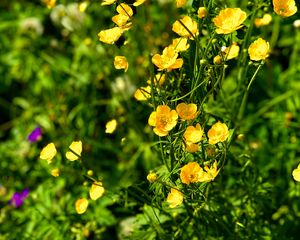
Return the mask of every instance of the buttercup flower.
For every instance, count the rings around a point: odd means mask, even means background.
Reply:
[[[124,26],[130,18],[127,15],[119,14],[117,16],[116,14],[113,18],[112,16],[112,21],[117,25],[120,27]]]
[[[300,163],[297,168],[292,171],[292,175],[295,181],[296,181],[300,182]]]
[[[204,132],[199,123],[195,125],[197,126],[196,127],[192,126],[188,126],[183,135],[186,142],[194,143],[198,143],[202,138]]]
[[[114,65],[116,69],[124,69],[126,73],[127,69],[128,71],[128,66],[129,66],[128,62],[125,56],[116,56],[114,59]]]
[[[197,22],[192,19],[192,18],[188,16],[185,16],[179,20],[175,21],[172,27],[172,31],[173,31],[182,37],[193,38],[199,34],[198,30],[198,26]]]
[[[89,191],[90,198],[93,200],[97,200],[99,198],[103,195],[105,191],[104,187],[103,187],[101,182],[94,182],[91,187]]]
[[[71,161],[73,161],[78,160],[81,155],[82,149],[82,142],[80,141],[73,141],[69,147],[70,150],[73,150],[71,151],[67,151],[66,154],[66,158]]]
[[[204,171],[203,170],[197,162],[190,162],[181,168],[180,177],[182,183],[189,185],[190,183],[194,183],[199,182],[200,177],[202,176]]]
[[[48,145],[43,148],[40,154],[40,158],[44,160],[47,160],[48,162],[48,164],[50,164],[54,156],[56,155],[57,151],[55,147],[54,143],[49,143]]]
[[[170,46],[174,48],[176,52],[177,51],[179,52],[186,51],[189,47],[190,45],[187,43],[188,39],[186,38],[181,38],[183,37],[179,38],[173,39],[172,44]]]
[[[116,10],[119,14],[126,15],[129,17],[129,18],[133,16],[133,11],[132,9],[129,5],[125,3],[121,3],[121,4],[117,6]]]
[[[159,105],[156,110],[157,111],[152,112],[148,120],[148,124],[155,127],[153,130],[156,135],[161,136],[165,136],[175,127],[177,123],[178,115],[176,111],[175,110],[171,110],[168,106],[164,105]]]
[[[257,61],[264,60],[269,56],[269,43],[263,39],[262,38],[258,38],[257,40],[250,44],[249,49],[248,47],[248,52],[251,60]]]
[[[30,143],[32,143],[37,141],[41,139],[42,135],[42,131],[40,127],[36,127],[28,136],[27,138]]]
[[[151,183],[155,182],[157,179],[157,174],[154,172],[150,171],[150,172],[147,176],[147,180]]]
[[[113,27],[115,28],[104,30],[103,30],[98,33],[99,41],[109,44],[113,44],[120,38],[123,33],[123,29],[122,29],[119,27]]]
[[[141,87],[136,90],[134,94],[134,97],[139,101],[145,101],[151,97],[151,86],[146,86],[148,87]]]
[[[221,34],[228,34],[234,31],[239,29],[243,26],[242,24],[245,20],[247,16],[246,13],[239,8],[227,8],[225,9],[220,11],[220,13],[212,20],[216,26],[216,28],[217,26],[216,33]]]
[[[15,192],[12,197],[10,201],[9,200],[9,204],[14,206],[15,208],[19,208],[23,203],[26,198],[28,197],[29,193],[29,189],[27,188],[22,191],[20,192]]]
[[[199,7],[198,11],[197,12],[199,18],[201,19],[206,17],[207,15],[207,9],[204,7]]]
[[[153,83],[156,87],[156,85],[160,85],[160,86],[164,83],[165,79],[165,74],[157,73],[154,78],[153,81]],[[147,83],[148,83],[150,86],[152,82],[151,79],[148,79]]]
[[[176,0],[176,6],[177,8],[181,8],[181,7],[185,6],[185,5],[187,1],[188,0]]]
[[[274,12],[279,15],[283,17],[288,17],[294,15],[297,11],[297,7],[295,1],[296,0],[273,0]]]
[[[184,146],[186,151],[190,153],[194,153],[198,151],[199,151],[199,145],[197,143],[193,143],[191,142],[185,141]]]
[[[89,204],[87,199],[85,198],[82,198],[78,199],[75,203],[75,208],[77,213],[79,214],[83,214],[86,210],[88,206],[88,204]]]
[[[264,26],[268,25],[271,21],[272,20],[272,16],[269,14],[263,14],[265,15],[261,18],[256,18],[254,22],[255,26],[258,27]]]
[[[226,60],[229,60],[237,57],[239,54],[240,47],[235,43],[234,42],[231,46],[227,47],[226,46],[223,50],[222,48],[222,52],[224,55]]]
[[[117,121],[114,119],[110,120],[110,121],[106,123],[106,128],[105,133],[112,134],[116,129],[117,125]]]
[[[184,120],[191,120],[196,118],[197,116],[197,105],[192,103],[188,104],[184,103],[181,103],[176,106],[176,110],[180,118],[182,118]]]
[[[51,175],[54,177],[58,177],[60,173],[59,169],[57,168],[55,168],[51,170]]]
[[[47,8],[51,9],[52,8],[56,5],[56,0],[43,0],[44,4],[48,7]]]
[[[229,131],[227,125],[224,123],[218,122],[214,124],[208,132],[209,144],[215,144],[219,142],[225,142],[229,135]]]
[[[135,7],[140,5],[144,3],[146,0],[137,0],[133,3],[133,7],[134,5]]]
[[[205,166],[204,169],[205,171],[199,179],[199,182],[208,182],[213,181],[218,174],[220,170],[220,168],[218,171],[217,166],[217,161],[215,161],[213,165],[211,167]]]
[[[182,204],[183,200],[183,194],[181,192],[174,188],[172,188],[170,193],[168,194],[167,199],[168,204],[169,202],[169,207],[172,208],[174,208],[181,204]]]
[[[152,57],[152,63],[158,67],[158,71],[162,71],[162,70],[166,69],[169,71],[173,70],[174,69],[181,68],[183,64],[183,59],[179,58],[180,59],[177,59],[178,55],[178,53],[173,47],[169,46],[164,49],[162,55],[156,54]]]
[[[102,0],[101,6],[102,5],[110,5],[116,2],[116,0]]]

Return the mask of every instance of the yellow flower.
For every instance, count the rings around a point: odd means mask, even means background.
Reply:
[[[71,151],[67,151],[66,154],[66,158],[71,161],[73,161],[78,160],[81,155],[82,149],[82,142],[80,141],[73,141],[69,147],[70,150],[73,150]],[[77,154],[74,154],[75,153]]]
[[[52,8],[56,5],[56,0],[46,0],[42,1],[44,2],[47,7],[47,8],[51,9]]]
[[[150,171],[148,175],[147,176],[147,180],[151,183],[155,182],[157,179],[157,174],[151,171]]]
[[[77,213],[79,214],[83,214],[86,210],[88,206],[88,200],[85,198],[82,198],[78,199],[75,203],[75,208]]]
[[[54,143],[49,143],[48,145],[43,148],[40,154],[40,158],[44,160],[47,160],[49,165],[51,163],[54,156],[56,155],[57,151],[55,147]]]
[[[140,5],[144,3],[146,0],[137,0],[133,3],[133,7],[134,5],[135,7]]]
[[[146,86],[148,87],[141,87],[136,90],[134,94],[134,97],[139,101],[145,101],[151,97],[151,86]]]
[[[158,71],[162,71],[162,70],[166,69],[169,71],[171,71],[173,69],[181,68],[183,64],[183,59],[179,58],[180,59],[177,59],[178,55],[178,53],[174,48],[169,46],[164,49],[162,55],[156,54],[152,57],[152,63],[158,67]]]
[[[288,17],[294,15],[297,11],[297,7],[295,1],[296,0],[273,0],[274,12],[279,15],[283,17]]]
[[[222,63],[222,57],[219,55],[218,55],[214,57],[213,60],[214,64],[219,65]]]
[[[117,126],[117,122],[116,119],[114,119],[110,120],[110,121],[106,123],[106,128],[105,133],[111,134],[115,131]]]
[[[271,21],[272,20],[272,16],[269,14],[263,14],[265,15],[261,18],[256,18],[254,22],[255,26],[258,27],[264,26],[268,25]]]
[[[226,46],[223,50],[222,48],[222,52],[225,56],[225,60],[229,60],[237,57],[239,54],[240,47],[235,43],[234,42],[231,46],[227,47]]]
[[[121,4],[117,6],[116,11],[120,14],[128,16],[129,18],[133,16],[133,11],[131,7],[125,3],[121,3]]]
[[[127,15],[119,14],[117,16],[116,14],[113,18],[112,16],[112,21],[117,25],[120,27],[124,26],[130,18]]]
[[[156,74],[153,80],[153,83],[156,87],[156,85],[160,85],[160,86],[164,83],[165,79],[165,74],[157,73],[159,74]],[[150,78],[147,82],[150,86],[151,85],[151,81],[152,82]]]
[[[183,135],[186,142],[194,143],[198,143],[202,138],[204,132],[199,123],[195,125],[197,126],[196,127],[192,126],[188,126]]]
[[[198,151],[199,151],[199,146],[198,144],[186,141],[185,140],[185,144],[184,147],[185,145],[185,150],[190,153],[194,153]]]
[[[128,66],[129,66],[128,62],[125,56],[115,56],[114,61],[114,65],[116,69],[124,69],[126,73],[127,69],[128,71]]]
[[[269,43],[263,39],[262,38],[258,38],[257,40],[250,44],[249,49],[248,47],[248,52],[251,60],[257,61],[264,60],[269,56]]]
[[[99,198],[103,195],[105,191],[104,187],[103,187],[101,182],[94,182],[91,187],[89,191],[90,198],[93,200],[97,200]]]
[[[183,200],[183,194],[181,192],[174,188],[172,188],[170,193],[168,194],[167,199],[168,204],[169,202],[169,207],[172,208],[174,208],[181,204],[182,204]]]
[[[212,126],[208,132],[209,144],[215,144],[219,142],[223,142],[227,139],[229,135],[229,131],[227,126],[225,123],[217,122]]]
[[[110,29],[104,30],[103,30],[98,33],[99,41],[109,44],[113,44],[120,38],[123,33],[123,29],[122,29],[119,27],[115,27]]]
[[[190,162],[181,168],[180,177],[182,183],[189,185],[190,183],[194,183],[199,182],[199,178],[202,176],[204,171],[203,170],[197,162]]]
[[[175,127],[177,123],[178,115],[176,111],[175,110],[171,110],[168,106],[164,105],[159,105],[156,110],[157,111],[152,112],[148,120],[148,124],[155,127],[153,130],[156,135],[161,136],[165,136]]]
[[[198,30],[198,26],[197,22],[192,19],[192,18],[188,16],[185,16],[179,20],[175,21],[172,27],[172,30],[176,33],[182,37],[184,37],[193,38],[199,34]]]
[[[101,6],[102,5],[110,5],[116,2],[116,0],[102,0]]]
[[[218,171],[217,166],[217,161],[215,161],[213,165],[213,166],[210,167],[206,166],[204,168],[205,171],[203,175],[200,177],[199,182],[208,182],[213,181],[218,174],[220,170],[220,168]]]
[[[51,170],[51,175],[54,177],[58,177],[60,173],[59,169],[57,168],[55,168]]]
[[[179,116],[180,117],[184,120],[191,120],[196,118],[197,116],[197,105],[192,103],[188,104],[184,103],[181,103],[176,106],[176,110]]]
[[[176,52],[177,51],[179,52],[186,51],[189,47],[190,45],[187,43],[188,39],[186,38],[181,38],[183,37],[179,38],[173,39],[172,44],[170,46],[174,48]]]
[[[300,182],[300,163],[297,168],[292,171],[292,175],[295,181],[296,181]]]
[[[207,15],[207,9],[204,7],[199,7],[198,11],[197,12],[199,18],[201,19],[206,17]]]
[[[216,32],[219,34],[228,34],[234,31],[239,29],[243,26],[242,24],[245,20],[247,16],[246,13],[239,8],[227,8],[225,9],[220,11],[220,13],[212,20],[216,26],[217,27]]]
[[[176,6],[177,8],[181,8],[181,7],[185,6],[185,5],[187,1],[188,0],[176,0]]]

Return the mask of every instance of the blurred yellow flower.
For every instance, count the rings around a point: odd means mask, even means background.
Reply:
[[[181,103],[176,106],[176,110],[180,118],[182,118],[184,120],[191,120],[196,118],[197,116],[197,105],[192,103],[188,104],[184,103]]]
[[[265,26],[269,24],[272,20],[272,16],[269,14],[264,14],[262,18],[256,18],[254,22],[255,26],[258,27]]]
[[[133,11],[131,7],[127,4],[125,3],[121,3],[121,4],[117,6],[116,11],[120,14],[128,16],[129,18],[133,16]]]
[[[193,38],[199,34],[198,30],[198,26],[197,22],[192,19],[192,18],[188,16],[185,16],[179,20],[176,20],[173,25],[172,28],[173,31],[182,37]]]
[[[73,141],[69,147],[70,150],[73,150],[71,151],[67,151],[66,154],[66,158],[71,161],[73,161],[78,160],[81,155],[82,149],[82,142],[80,141]]]
[[[160,85],[160,86],[164,83],[166,75],[165,77],[165,74],[159,73],[157,73],[154,78],[153,81],[153,83],[156,87],[156,85]],[[152,82],[151,83],[151,79],[150,78],[147,82],[150,86]]]
[[[117,15],[116,15],[112,17],[112,21],[118,26],[121,27],[125,25],[130,18],[127,15],[119,14]]]
[[[151,183],[155,182],[157,179],[157,174],[154,172],[150,171],[148,175],[147,176],[147,180]]]
[[[227,34],[231,33],[236,30],[240,29],[243,25],[242,24],[245,20],[247,16],[246,13],[239,8],[227,8],[225,9],[220,11],[220,13],[212,20],[216,26],[217,27],[216,32],[216,33],[221,34]]]
[[[227,47],[226,46],[223,50],[222,48],[222,52],[224,56],[225,60],[230,60],[237,57],[239,54],[240,47],[235,43],[234,42],[231,46]]]
[[[294,15],[297,11],[297,7],[295,1],[296,0],[273,0],[273,2],[274,12],[279,15],[283,17],[288,17]]]
[[[136,90],[134,94],[135,99],[137,99],[139,101],[144,101],[148,100],[151,96],[151,86],[146,86],[148,87],[141,87]]]
[[[213,59],[213,63],[217,65],[220,65],[222,62],[223,61],[221,56],[219,55],[215,56]]]
[[[212,126],[208,132],[209,144],[215,144],[219,142],[225,142],[229,135],[229,131],[227,126],[225,123],[217,122]]]
[[[179,38],[173,39],[172,44],[170,46],[174,48],[176,52],[177,51],[179,52],[186,51],[189,47],[190,46],[187,41],[189,40],[186,38],[181,37]]]
[[[251,60],[257,61],[264,60],[269,56],[269,43],[263,39],[261,38],[259,38],[252,43],[251,43],[248,49],[248,52]]]
[[[195,126],[188,126],[185,131],[183,136],[184,136],[185,141],[188,142],[193,143],[197,143],[201,141],[202,137],[204,132],[199,123],[194,127]]]
[[[200,149],[198,144],[197,143],[193,143],[191,142],[185,141],[184,146],[186,151],[190,153],[194,153],[198,151],[200,150],[198,149]]]
[[[181,168],[180,177],[182,183],[189,185],[190,183],[194,183],[199,182],[199,178],[202,176],[204,171],[203,170],[197,162],[190,162]]]
[[[218,171],[217,166],[217,161],[215,161],[213,165],[211,167],[205,166],[204,169],[205,170],[204,174],[200,177],[199,182],[208,182],[213,181],[218,174],[220,170],[220,168]]]
[[[174,48],[169,46],[164,49],[162,55],[158,54],[155,54],[152,58],[152,63],[158,67],[158,71],[162,71],[162,70],[166,69],[169,71],[173,70],[174,69],[181,68],[183,64],[183,59],[179,58],[180,59],[177,59],[178,55],[178,53]]]
[[[104,187],[103,187],[101,182],[94,182],[91,187],[89,191],[90,198],[93,200],[97,200],[99,198],[103,195],[105,191]]]
[[[167,197],[167,201],[169,205],[170,208],[174,208],[181,204],[182,204],[183,200],[183,194],[181,192],[174,188],[173,187]]]
[[[51,175],[54,177],[58,177],[60,174],[60,172],[58,168],[55,168],[51,170]]]
[[[116,69],[124,69],[125,73],[128,69],[129,65],[127,60],[125,56],[115,56],[114,61],[114,65]]]
[[[176,6],[177,8],[181,8],[181,7],[185,6],[185,5],[187,1],[188,0],[176,0]]]
[[[109,44],[113,44],[120,38],[123,33],[123,29],[122,29],[119,27],[115,27],[110,29],[104,30],[103,30],[98,33],[99,41]]]
[[[140,5],[144,3],[146,0],[137,0],[133,3],[133,7],[134,5],[135,7]]]
[[[164,105],[158,105],[156,111],[152,112],[148,120],[148,124],[151,126],[155,127],[153,130],[155,134],[162,137],[168,135],[169,131],[170,131],[175,127],[177,123],[178,115],[176,111],[175,110],[171,110],[168,106]]]
[[[48,160],[47,161],[49,165],[51,163],[54,156],[56,155],[57,151],[55,146],[54,143],[49,143],[48,145],[43,148],[40,154],[40,158],[44,160]]]
[[[115,131],[117,126],[117,122],[116,119],[113,119],[109,121],[106,123],[106,128],[105,133],[111,134]]]
[[[86,210],[88,206],[88,200],[85,198],[82,198],[78,199],[75,203],[75,208],[77,213],[79,214],[83,214]]]
[[[300,182],[300,163],[297,168],[292,171],[292,175],[295,181],[296,181]]]
[[[116,0],[102,0],[101,6],[102,5],[110,5],[116,2]]]
[[[52,8],[56,5],[56,0],[43,0],[44,4],[48,7],[47,8],[51,9]]]
[[[207,8],[203,7],[199,7],[199,8],[197,12],[199,18],[201,19],[206,17],[208,13],[207,10]]]

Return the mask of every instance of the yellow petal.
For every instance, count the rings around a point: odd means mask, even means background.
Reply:
[[[66,158],[71,161],[74,161],[80,158],[78,157],[81,156],[82,148],[82,142],[80,141],[73,141],[69,147],[72,151],[68,151],[66,154]],[[74,154],[75,153],[77,154]]]
[[[86,210],[88,206],[88,200],[85,198],[81,198],[77,200],[75,204],[75,208],[77,213],[79,214],[83,214]]]
[[[54,143],[49,143],[48,145],[43,148],[40,154],[40,158],[44,160],[47,160],[48,162],[48,164],[50,164],[52,159],[56,155],[57,151],[55,147]]]
[[[93,183],[90,189],[89,193],[90,197],[92,200],[96,200],[101,197],[104,193],[105,191],[104,187],[103,187],[101,182],[96,182],[94,183]]]

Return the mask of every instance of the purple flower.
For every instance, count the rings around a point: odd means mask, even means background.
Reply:
[[[10,205],[14,205],[17,208],[21,206],[26,198],[28,197],[29,193],[29,189],[27,188],[25,189],[21,192],[15,192],[12,197],[9,203]]]
[[[41,138],[42,134],[42,131],[40,127],[36,127],[28,136],[27,138],[30,143],[36,142],[37,141]]]

